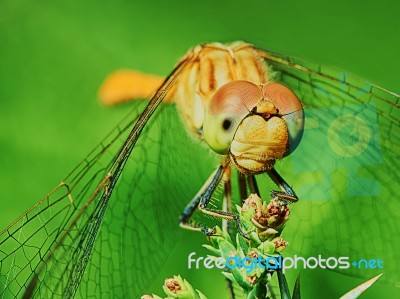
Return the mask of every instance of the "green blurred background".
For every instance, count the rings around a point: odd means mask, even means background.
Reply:
[[[41,1],[1,0],[0,6],[0,228],[4,227],[49,191],[93,148],[129,109],[129,105],[106,109],[97,102],[97,89],[107,74],[118,68],[132,68],[163,75],[168,74],[178,59],[191,47],[202,42],[244,40],[261,47],[303,58],[324,65],[334,65],[396,92],[400,93],[400,24],[398,19],[400,4],[393,1],[310,1],[198,1],[194,2],[180,1]],[[225,285],[211,286],[209,277],[191,271],[190,275],[192,284],[203,291],[211,298],[222,298],[218,293]],[[344,292],[361,281],[342,280],[333,274],[321,285],[322,289],[338,285]],[[152,291],[161,293],[162,275],[172,275],[168,271],[176,261],[169,260],[163,273],[157,278]],[[187,256],[189,250],[183,241],[171,256]],[[383,285],[368,293],[364,298],[378,298],[386,289]],[[203,237],[184,232],[184,237],[202,241]],[[185,257],[175,269],[187,268]]]

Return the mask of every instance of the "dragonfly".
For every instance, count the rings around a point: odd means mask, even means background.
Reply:
[[[201,199],[196,193],[209,187],[210,172],[220,165],[211,177],[220,180],[234,160],[226,163],[226,146],[212,145],[221,155],[212,155],[204,145],[208,101],[229,90],[230,84],[250,84],[253,91],[268,97],[267,87],[277,83],[287,93],[293,93],[296,106],[280,114],[286,108],[277,104],[272,114],[281,117],[296,115],[296,122],[285,121],[295,129],[280,153],[263,169],[237,175],[238,183],[232,183],[238,197],[254,183],[265,193],[270,192],[274,182],[281,188],[279,195],[292,199],[300,198],[287,229],[292,252],[306,254],[347,255],[353,259],[380,258],[386,261],[383,278],[391,287],[399,284],[396,236],[400,228],[396,217],[399,174],[399,144],[400,106],[399,95],[334,68],[327,68],[241,42],[226,45],[214,43],[197,46],[188,52],[164,80],[153,80],[161,85],[149,101],[134,101],[132,110],[66,178],[47,195],[0,233],[0,294],[2,298],[23,297],[112,297],[139,296],[145,292],[180,236],[177,218],[181,215],[181,225],[208,233],[208,229],[188,220]],[[375,269],[361,270],[354,268],[347,271],[347,275],[365,277]],[[246,110],[246,114],[257,115],[253,102]],[[272,183],[261,174],[254,178],[254,174],[265,172],[272,178]],[[227,124],[223,118],[221,128],[232,126],[236,119]],[[306,120],[303,137],[302,120],[303,106]],[[244,188],[239,186],[244,177],[249,181]],[[212,76],[216,69],[220,71],[218,79]],[[219,211],[213,210],[212,215],[225,216]],[[234,215],[229,212],[227,219],[234,220]],[[284,180],[275,169],[284,174]],[[173,99],[177,105],[169,104]]]

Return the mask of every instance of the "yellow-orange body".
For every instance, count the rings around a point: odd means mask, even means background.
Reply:
[[[187,66],[179,76],[175,85],[166,97],[166,101],[172,101],[176,103],[180,112],[183,121],[188,129],[197,134],[201,134],[201,130],[204,120],[205,110],[215,91],[225,84],[235,80],[244,80],[252,82],[256,84],[262,84],[271,81],[271,76],[265,63],[260,56],[258,51],[253,45],[242,42],[235,42],[229,45],[225,45],[221,43],[212,43],[203,45],[199,45],[190,50],[182,59],[184,60],[189,55],[194,57],[190,65]],[[161,79],[155,76],[144,74],[137,72],[123,72],[119,71],[109,76],[104,83],[100,91],[100,98],[104,104],[114,104],[135,98],[148,98],[152,95],[149,90],[156,91],[160,84]],[[135,89],[133,86],[146,86],[146,90]],[[148,88],[150,84],[154,88]],[[127,89],[122,92],[121,89]]]
[[[304,122],[301,104],[295,94],[280,84],[273,83],[272,73],[264,61],[263,52],[252,45],[242,42],[235,42],[228,45],[217,43],[199,45],[188,51],[181,61],[188,62],[180,73],[176,75],[175,82],[164,99],[164,102],[175,102],[184,124],[188,130],[201,138],[205,138],[209,146],[216,152],[223,155],[227,155],[240,172],[247,174],[253,174],[260,173],[272,168],[276,160],[280,159],[289,154],[297,145],[301,138]],[[119,71],[110,76],[105,82],[100,91],[100,97],[104,103],[112,104],[136,98],[149,98],[160,85],[162,78],[156,76],[134,72]],[[287,120],[285,114],[297,113],[295,120]],[[235,122],[235,127],[228,129],[224,128],[224,121],[228,123]],[[254,109],[258,110],[257,115],[251,115]]]

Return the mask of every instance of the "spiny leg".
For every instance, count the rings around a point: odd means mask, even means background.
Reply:
[[[206,196],[206,195],[201,198],[199,205],[199,210],[204,213],[211,216],[224,219],[235,222],[237,231],[239,233],[246,238],[248,238],[247,237],[246,233],[241,230],[239,216],[231,212],[227,212],[222,210],[214,209],[209,208],[207,207],[211,199],[211,193],[210,196]]]
[[[208,201],[209,200],[220,182],[224,173],[224,166],[220,165],[211,175],[204,184],[198,192],[185,208],[181,215],[180,220],[180,227],[191,230],[196,231],[202,232],[207,235],[212,235],[213,233],[211,229],[204,226],[198,226],[190,222],[190,219],[194,212],[198,207],[200,202],[204,197],[208,197]]]
[[[243,173],[239,172],[238,173],[238,183],[240,198],[242,203],[246,202],[245,201],[248,196],[247,192],[247,188],[245,176]]]
[[[229,161],[225,159],[220,166],[214,171],[193,199],[189,203],[185,208],[180,218],[180,226],[186,229],[203,232],[205,235],[209,236],[214,234],[214,230],[204,226],[198,226],[190,222],[190,219],[197,207],[198,207],[200,211],[208,215],[230,221],[234,221],[238,232],[245,237],[247,237],[245,233],[241,230],[239,216],[231,212],[220,210],[208,208],[207,207],[210,202],[212,196],[219,183],[227,170],[230,172]]]
[[[260,194],[258,186],[254,175],[247,175],[247,182],[249,186],[250,192],[253,194],[258,194],[256,195],[260,196]]]
[[[277,186],[279,186],[282,191],[271,191],[271,196],[274,197],[278,197],[278,198],[292,202],[297,202],[298,198],[294,191],[287,183],[279,174],[274,168],[269,169],[271,170],[267,170],[267,173]]]
[[[260,196],[259,188],[258,187],[257,182],[254,175],[246,175],[240,172],[238,174],[238,184],[240,196],[242,203],[244,203],[247,198],[248,198],[249,194],[256,194]],[[247,186],[249,187],[250,193],[247,192]]]

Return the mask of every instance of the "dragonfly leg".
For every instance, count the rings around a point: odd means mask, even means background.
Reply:
[[[207,227],[203,226],[198,226],[189,221],[190,219],[196,209],[198,208],[202,198],[208,198],[207,201],[209,201],[212,195],[222,178],[224,173],[224,166],[220,165],[211,175],[195,196],[189,203],[185,208],[180,218],[180,226],[183,228],[196,231],[202,232],[207,235],[213,235],[213,230]]]
[[[249,187],[251,193],[256,194],[259,196],[260,196],[260,194],[256,180],[254,175],[247,175],[247,180]]]
[[[275,184],[280,187],[281,191],[271,191],[272,198],[273,197],[278,197],[281,199],[286,200],[292,202],[297,202],[298,198],[294,191],[287,183],[279,174],[274,168],[272,168],[266,172],[268,173],[268,174]]]
[[[246,178],[244,174],[240,172],[238,172],[238,185],[240,196],[241,202],[244,203],[244,202],[248,196],[247,191]]]
[[[243,237],[248,238],[248,236],[241,228],[241,224],[239,216],[233,213],[227,212],[222,210],[212,209],[206,207],[208,203],[206,203],[202,204],[200,201],[199,209],[204,213],[211,216],[232,221],[234,221],[236,225],[237,232],[241,234]]]
[[[222,220],[233,221],[235,222],[237,232],[246,238],[248,238],[246,233],[242,231],[240,223],[240,220],[238,215],[230,211],[226,210],[211,209],[207,207],[210,202],[212,194],[207,195],[206,193],[204,196],[200,198],[199,209],[203,213],[217,218],[221,218]],[[224,168],[223,176],[224,174],[225,176],[225,180],[229,180],[229,187],[230,189],[230,171],[229,162]],[[225,189],[224,198],[226,195],[227,187],[225,184]],[[231,190],[229,189],[229,198],[231,197],[230,192]],[[216,188],[214,188],[213,193],[215,189]]]
[[[208,215],[222,219],[235,222],[237,230],[240,234],[247,238],[247,235],[241,229],[240,221],[239,216],[231,212],[226,211],[207,208],[208,205],[214,192],[226,171],[230,171],[229,163],[222,163],[212,174],[193,199],[189,203],[185,208],[180,218],[180,226],[183,228],[195,231],[199,231],[203,233],[208,236],[214,235],[214,230],[205,226],[198,226],[191,222],[190,223],[190,219],[197,207],[202,212]]]

